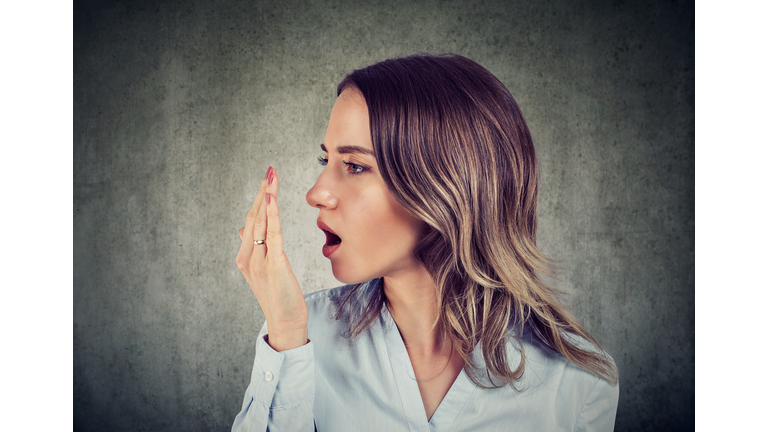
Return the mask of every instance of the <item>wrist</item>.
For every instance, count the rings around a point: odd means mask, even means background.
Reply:
[[[280,352],[290,350],[300,347],[308,343],[309,341],[306,329],[302,330],[290,332],[278,331],[273,332],[270,328],[269,333],[265,336],[265,340],[275,352]]]

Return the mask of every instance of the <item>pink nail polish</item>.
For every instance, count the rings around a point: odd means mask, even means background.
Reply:
[[[266,204],[270,204],[271,200],[271,194],[267,193],[265,194]]]
[[[274,179],[275,172],[274,168],[273,168],[270,166],[267,172],[267,174],[268,184],[271,185]]]

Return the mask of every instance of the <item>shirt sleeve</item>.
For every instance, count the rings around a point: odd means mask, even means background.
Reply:
[[[314,431],[313,409],[315,392],[314,349],[311,341],[301,347],[281,352],[274,351],[266,341],[267,331],[265,323],[256,342],[255,356],[250,383],[246,390],[241,410],[234,420],[231,432],[298,431]]]
[[[617,411],[619,395],[619,384],[614,385],[602,379],[598,379],[594,388],[587,400],[582,410],[576,425],[574,432],[613,432],[614,426]]]

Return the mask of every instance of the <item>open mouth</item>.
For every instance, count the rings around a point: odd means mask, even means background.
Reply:
[[[323,229],[322,231],[325,233],[326,237],[326,241],[325,246],[333,246],[337,245],[341,243],[341,238],[335,234],[327,230]]]
[[[330,229],[330,227],[323,222],[319,220],[317,222],[318,227],[325,233],[326,237],[326,241],[322,249],[323,255],[328,258],[337,250],[342,241],[340,237]]]

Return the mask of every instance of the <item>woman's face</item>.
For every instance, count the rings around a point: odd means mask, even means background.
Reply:
[[[384,276],[394,277],[413,270],[421,264],[412,255],[423,223],[409,215],[390,193],[381,176],[373,152],[367,106],[364,99],[356,89],[347,89],[339,96],[332,110],[322,149],[325,167],[314,185],[307,193],[306,200],[310,205],[319,209],[318,226],[326,232],[327,241],[322,251],[331,261],[334,276],[344,284],[358,283]]]

